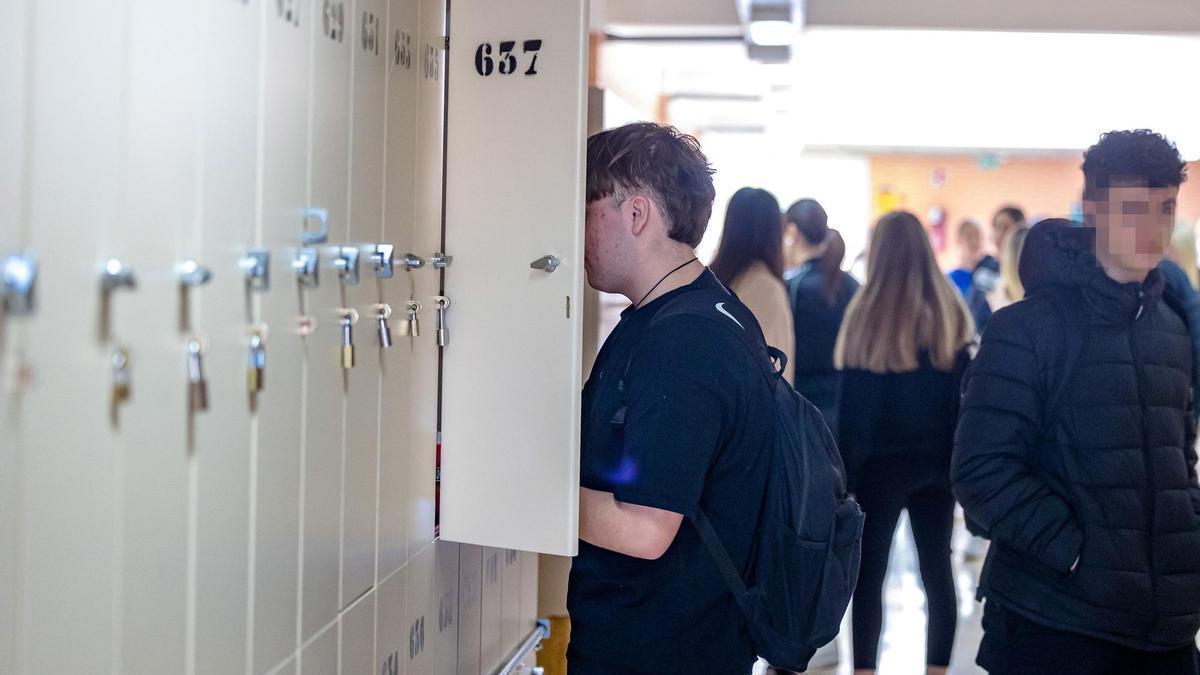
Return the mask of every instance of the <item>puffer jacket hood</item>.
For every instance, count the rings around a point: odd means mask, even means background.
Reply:
[[[1029,231],[1019,264],[1019,275],[1028,295],[1057,286],[1077,289],[1087,303],[1091,314],[1105,323],[1126,323],[1135,319],[1141,312],[1154,308],[1162,297],[1164,286],[1162,275],[1158,269],[1152,270],[1143,283],[1121,284],[1111,279],[1103,270],[1094,254],[1096,241],[1095,230],[1066,219],[1049,219],[1038,223]]]

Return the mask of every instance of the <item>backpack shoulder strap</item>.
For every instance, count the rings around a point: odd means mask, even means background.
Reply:
[[[683,315],[701,316],[723,326],[741,340],[760,366],[762,374],[770,385],[784,372],[788,358],[783,352],[766,344],[761,328],[753,314],[747,311],[744,316],[734,319],[740,328],[722,317],[717,317],[716,312],[723,312],[732,317],[721,305],[730,300],[737,300],[737,296],[723,284],[721,289],[689,291],[669,300],[650,320],[650,328],[672,317]],[[623,372],[627,377],[632,360],[632,354]]]
[[[726,583],[728,589],[734,597],[746,618],[750,620],[752,616],[748,598],[749,592],[744,579],[732,560],[709,519],[702,509],[697,509],[695,514],[691,519],[708,551]]]

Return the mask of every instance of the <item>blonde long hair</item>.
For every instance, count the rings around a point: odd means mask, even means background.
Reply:
[[[927,351],[934,368],[945,371],[953,370],[959,351],[974,337],[974,324],[962,298],[940,271],[924,228],[915,216],[905,211],[895,211],[885,215],[878,221],[871,238],[866,284],[850,303],[836,343],[835,364],[839,369],[854,368],[879,373],[911,372],[918,369],[920,351]]]
[[[1004,237],[1000,254],[1000,273],[1002,290],[1006,300],[1010,302],[1016,302],[1022,300],[1026,294],[1019,276],[1019,262],[1029,228],[1023,225],[1019,225],[1009,230]]]

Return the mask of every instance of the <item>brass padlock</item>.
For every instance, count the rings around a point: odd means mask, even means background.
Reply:
[[[342,332],[341,365],[343,369],[352,369],[355,365],[355,350],[353,342],[353,322],[351,317],[349,315],[342,317]]]
[[[265,341],[261,331],[256,330],[250,335],[249,354],[249,360],[247,372],[247,382],[248,390],[251,394],[255,394],[263,390],[265,383],[264,377],[265,373]]]

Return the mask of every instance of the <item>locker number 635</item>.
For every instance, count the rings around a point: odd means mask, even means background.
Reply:
[[[503,41],[498,43],[498,51],[489,43],[479,44],[475,54],[475,64],[477,72],[480,76],[487,77],[497,72],[501,75],[511,75],[519,70],[518,58],[513,52],[516,46],[517,41]],[[538,75],[537,66],[538,53],[542,46],[542,39],[530,39],[522,42],[522,57],[528,58],[528,66],[523,73],[527,76]]]

